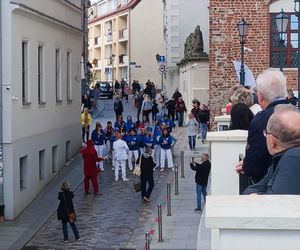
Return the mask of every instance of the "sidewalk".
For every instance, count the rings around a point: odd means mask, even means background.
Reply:
[[[180,163],[180,151],[185,151],[185,178],[181,178],[181,171],[179,166],[179,195],[175,197],[175,186],[174,173],[170,176],[169,180],[171,183],[171,192],[172,216],[167,216],[166,197],[166,183],[164,183],[163,194],[159,198],[152,202],[152,210],[145,210],[143,213],[144,217],[141,220],[141,225],[137,226],[139,230],[135,232],[131,239],[127,244],[127,248],[139,249],[143,249],[145,245],[145,233],[149,232],[152,237],[150,249],[163,249],[167,250],[184,249],[197,249],[197,241],[199,222],[200,224],[201,213],[195,213],[196,203],[195,172],[190,169],[189,164],[191,157],[194,157],[196,161],[199,160],[201,153],[208,152],[208,144],[202,144],[200,140],[197,140],[197,152],[192,152],[188,149],[186,132],[186,128],[182,128],[179,130],[177,129],[175,134],[178,140],[175,146],[174,159],[175,157],[174,163]],[[163,206],[162,212],[163,230],[163,242],[158,242],[157,206],[160,202]]]
[[[72,185],[72,190],[76,190],[82,183],[83,177],[82,165],[83,165],[81,156],[78,152],[68,166],[67,164],[39,195],[14,221],[5,221],[0,223],[0,249],[2,250],[6,249],[17,250],[21,249],[26,243],[39,229],[42,225],[46,223],[49,218],[57,208],[57,201],[55,193],[59,190],[62,182],[67,179]],[[93,111],[92,117],[94,118],[100,117],[104,109],[103,100],[98,103],[98,109]],[[95,122],[93,118],[93,127]]]

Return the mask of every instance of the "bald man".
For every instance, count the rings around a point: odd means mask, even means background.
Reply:
[[[273,113],[268,122],[264,135],[266,138],[268,151],[272,156],[272,163],[267,173],[261,181],[247,188],[243,194],[279,194],[300,195],[300,125],[300,112],[291,105],[280,105],[275,108],[275,113]]]

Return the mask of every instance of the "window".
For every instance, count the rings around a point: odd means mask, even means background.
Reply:
[[[57,146],[53,146],[52,149],[52,173],[56,173],[58,170],[58,146],[56,145]]]
[[[284,41],[283,56],[283,62],[284,67],[293,68],[297,67],[298,44],[298,24],[297,17],[292,13],[287,13],[290,18],[287,29],[286,33],[283,34]],[[271,20],[270,41],[271,39],[270,46],[270,67],[280,67],[280,35],[277,30],[276,24],[275,17],[278,13],[272,13],[270,16]]]
[[[28,105],[30,104],[29,99],[29,95],[28,76],[28,41],[22,41],[22,101],[23,105]]]
[[[24,190],[25,188],[26,190],[26,182],[27,166],[27,156],[24,156],[19,159],[20,180],[20,191]]]
[[[57,103],[61,103],[62,102],[61,85],[61,53],[60,49],[56,49],[55,56],[55,79],[56,97],[56,101]]]
[[[67,70],[66,74],[67,78],[66,80],[67,80],[66,84],[67,90],[67,101],[70,102],[72,101],[72,83],[71,78],[72,74],[71,59],[71,52],[68,51],[67,54],[67,67],[66,72]]]
[[[65,161],[67,166],[70,162],[71,158],[71,141],[69,140],[70,141],[66,141],[66,146],[65,150],[66,148],[65,155]]]
[[[45,150],[41,150],[40,152],[39,150],[39,180],[43,180],[45,177],[45,163],[46,165],[45,158]]]
[[[44,72],[43,51],[43,47],[44,46],[40,45],[38,47],[38,103],[41,104],[45,104],[44,84],[44,81],[43,76]]]

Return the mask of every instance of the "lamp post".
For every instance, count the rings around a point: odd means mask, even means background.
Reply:
[[[242,18],[240,22],[237,25],[238,30],[240,38],[241,50],[241,60],[240,77],[240,85],[244,86],[245,84],[245,78],[244,61],[244,48],[246,37],[247,32],[249,24]]]
[[[283,64],[284,66],[283,57],[283,49],[285,41],[284,36],[284,34],[286,31],[289,19],[289,17],[285,12],[284,14],[283,8],[281,11],[275,18],[277,29],[279,33],[280,45],[280,71],[283,72]]]
[[[300,49],[300,0],[294,0],[295,4],[294,10],[296,15],[298,19],[298,53],[297,58],[298,74],[298,100],[300,96],[300,94],[299,96],[300,86],[300,55],[299,51],[300,53],[299,47]],[[298,109],[300,109],[300,106],[298,101]]]

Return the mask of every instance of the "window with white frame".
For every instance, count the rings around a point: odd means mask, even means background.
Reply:
[[[61,103],[62,102],[62,98],[61,81],[61,51],[60,49],[56,49],[55,54],[55,83],[56,97],[56,101],[57,103]]]
[[[45,94],[44,77],[44,49],[43,45],[39,45],[38,48],[38,69],[38,103],[41,104],[45,104]]]
[[[22,41],[22,101],[23,105],[30,105],[29,96],[29,90],[28,71],[28,41]]]
[[[71,53],[69,50],[67,53],[67,64],[66,75],[67,79],[65,80],[67,80],[66,84],[67,94],[67,101],[70,102],[72,101],[72,82],[71,78],[72,74],[72,70],[71,59],[72,61]]]

